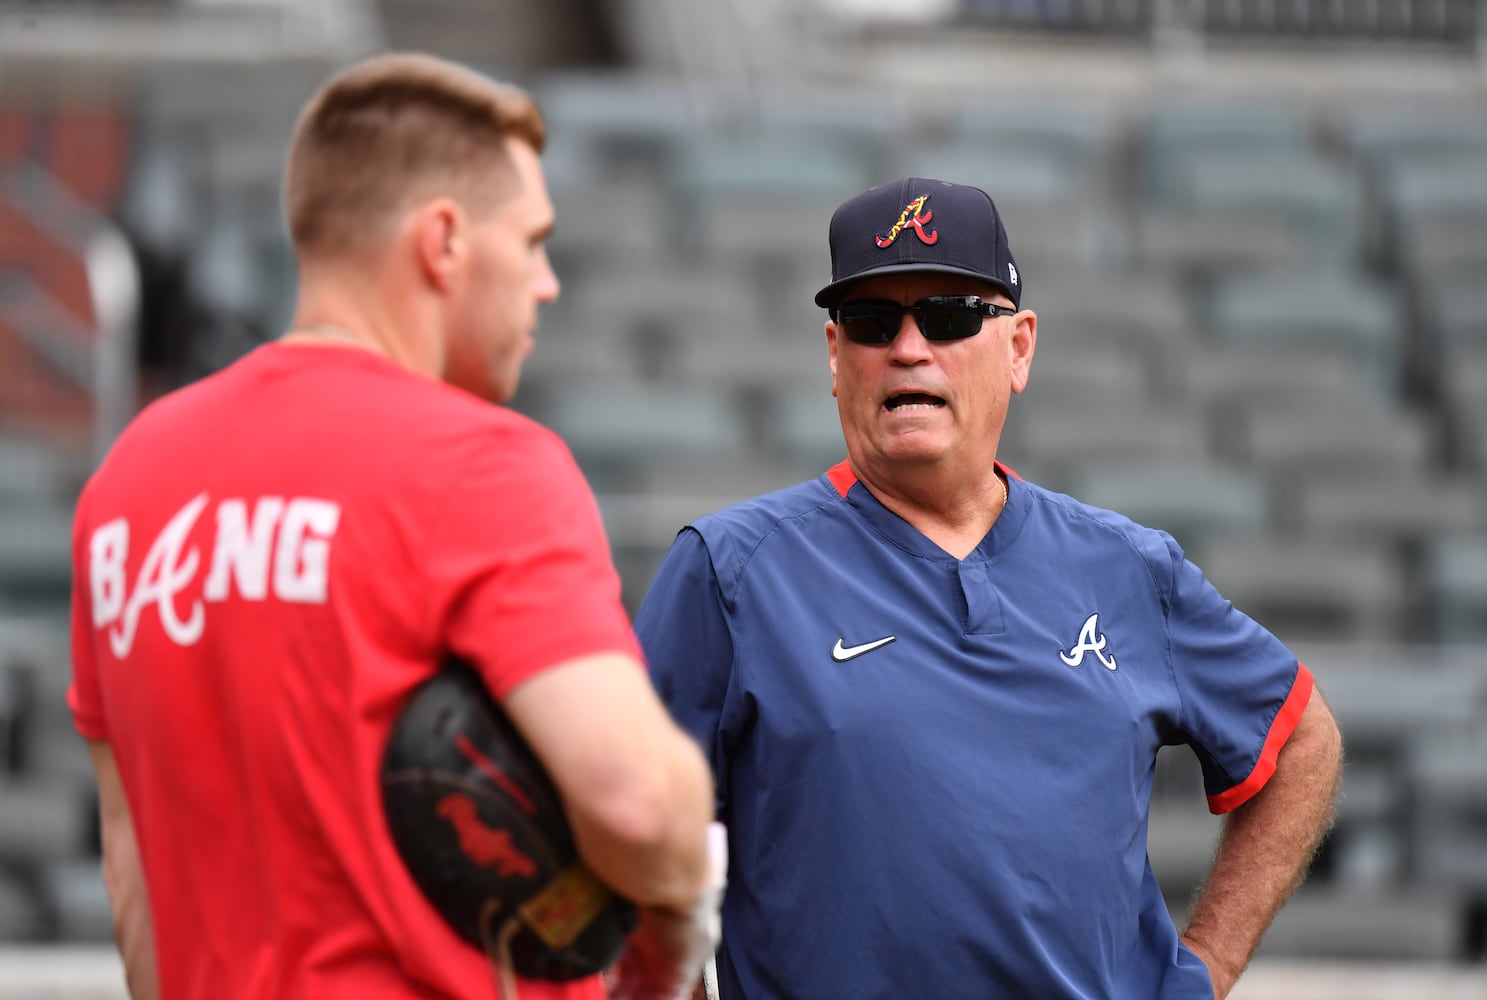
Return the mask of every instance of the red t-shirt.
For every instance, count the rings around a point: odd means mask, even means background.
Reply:
[[[73,681],[68,698],[80,733],[112,744],[133,813],[152,907],[164,999],[494,997],[493,970],[482,953],[450,931],[409,878],[386,829],[378,783],[380,759],[393,717],[449,650],[475,665],[498,698],[541,670],[577,656],[613,650],[638,655],[593,495],[559,437],[529,420],[357,348],[272,345],[152,405],[126,430],[79,498],[74,532]],[[522,983],[525,1000],[602,997],[597,977],[572,984]]]

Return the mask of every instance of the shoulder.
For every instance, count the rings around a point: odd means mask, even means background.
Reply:
[[[205,454],[228,447],[276,456],[284,449],[321,456],[326,466],[342,472],[357,469],[367,481],[377,480],[376,469],[406,481],[414,469],[432,477],[500,470],[503,475],[578,475],[576,464],[562,438],[529,417],[373,355],[339,348],[319,350],[270,344],[258,348],[219,371],[155,400],[129,423],[98,472],[116,464],[159,463],[174,454]]]
[[[840,506],[844,501],[824,476],[733,504],[695,520],[687,526],[700,536],[721,576],[726,566],[739,570],[763,542],[786,525],[794,525]]]
[[[690,525],[706,538],[726,534],[739,539],[760,539],[772,532],[783,522],[808,515],[842,500],[822,476],[792,486],[744,500],[699,518]]]
[[[1174,563],[1182,559],[1182,550],[1167,532],[1141,524],[1118,512],[1086,503],[1068,495],[1023,481],[1029,499],[1028,530],[1044,540],[1063,539],[1060,549],[1068,559],[1083,563],[1098,564],[1105,572],[1113,565],[1143,566],[1163,590],[1171,584]]]

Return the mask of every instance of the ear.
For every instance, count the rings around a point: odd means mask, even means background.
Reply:
[[[420,272],[428,283],[440,292],[447,293],[458,287],[463,275],[469,252],[467,217],[458,203],[449,198],[441,197],[422,204],[411,212],[410,224],[412,244]]]
[[[1014,318],[1014,330],[1009,342],[1011,354],[1011,390],[1019,395],[1027,386],[1030,376],[1030,368],[1035,350],[1037,335],[1037,316],[1032,310],[1021,310]]]
[[[831,392],[833,397],[837,396],[838,335],[837,325],[832,320],[828,319],[824,327],[828,350],[828,359],[832,382]]]

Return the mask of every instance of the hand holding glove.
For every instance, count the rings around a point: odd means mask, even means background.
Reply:
[[[688,912],[652,907],[639,907],[639,925],[632,934],[627,948],[607,978],[610,1000],[688,1000],[699,981],[704,963],[714,954],[721,939],[720,908],[726,882],[727,860],[726,830],[715,821],[708,829],[710,877],[702,896]]]

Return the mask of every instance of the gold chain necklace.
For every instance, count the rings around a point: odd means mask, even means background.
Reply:
[[[285,339],[294,337],[298,334],[307,334],[354,345],[377,354],[384,353],[380,346],[367,337],[344,327],[328,323],[310,323],[290,329],[284,336]]]

